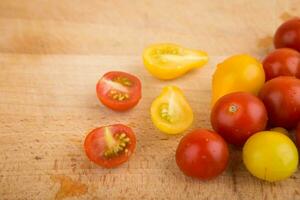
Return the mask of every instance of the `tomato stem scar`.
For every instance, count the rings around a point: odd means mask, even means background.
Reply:
[[[238,106],[234,104],[232,104],[230,105],[228,111],[229,109],[229,112],[233,113],[238,111]]]

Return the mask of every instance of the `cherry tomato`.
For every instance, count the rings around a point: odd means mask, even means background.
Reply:
[[[261,63],[255,58],[249,55],[245,54],[241,54],[239,55],[235,55],[230,57],[226,59],[222,62],[218,64],[215,71],[213,75],[212,84],[212,105],[221,97],[227,94],[234,92],[241,92],[239,91],[248,92],[257,95],[259,91],[263,85],[265,81],[265,76],[263,67]]]
[[[278,132],[270,131],[264,131],[255,134],[248,139],[243,148],[243,160],[246,167],[252,175],[258,178],[269,181],[277,181],[285,179],[289,177],[297,170],[298,162],[298,154],[297,149],[295,145],[290,138],[283,134]]]
[[[212,126],[216,132],[220,134],[227,142],[238,146],[242,146],[250,136],[257,132],[264,130],[267,124],[267,113],[264,105],[260,99],[250,93],[244,92],[238,92],[234,93],[231,93],[224,96],[219,99],[214,106],[211,113],[211,122]]]
[[[281,76],[294,76],[298,78],[300,78],[300,53],[295,50],[287,48],[280,48],[282,49],[277,49],[272,52],[268,55],[267,55],[263,61],[263,65],[265,72],[266,80],[269,80],[276,77]]]
[[[283,23],[277,30],[275,34],[274,40],[274,44],[276,48],[281,48],[285,47],[292,48],[300,52],[300,18],[294,18]]]
[[[116,71],[112,71],[105,74],[99,81],[96,88],[98,98],[104,105],[114,110],[119,111],[124,111],[129,109],[133,107],[138,103],[141,98],[141,83],[139,79],[133,75],[123,72]]]
[[[121,124],[111,125],[97,128],[90,132],[86,137],[84,143],[84,148],[87,156],[90,160],[99,165],[106,168],[111,168],[116,167],[127,161],[133,153],[135,149],[136,145],[136,138],[131,128]]]
[[[260,92],[259,96],[264,103],[267,110],[270,125],[273,127],[282,127],[288,129],[294,128],[300,119],[300,80],[293,77],[284,76],[286,77],[279,77],[272,79],[265,83],[265,84]]]
[[[299,122],[296,129],[296,143],[298,147],[299,151],[300,149],[300,122]]]
[[[171,44],[165,43],[167,44],[155,44],[150,46],[145,49],[143,55],[143,59],[146,69],[154,76],[160,79],[166,80],[171,79],[177,78],[194,69],[199,68],[203,66],[208,62],[208,58],[207,53],[202,51],[189,49],[175,44]]]
[[[229,153],[228,147],[226,143],[222,137],[218,134],[212,131],[207,130],[203,129],[198,129],[184,136],[181,140],[177,148],[176,155],[176,162],[181,171],[188,176],[194,177],[202,180],[206,180],[211,179],[217,176],[223,172],[226,168],[228,163]]]
[[[168,134],[176,134],[181,133],[187,129],[192,123],[194,118],[193,112],[182,91],[178,87],[174,86],[167,86],[163,88],[161,93],[153,102],[151,106],[151,118],[155,126],[161,131]]]
[[[288,136],[289,136],[289,134],[288,130],[284,129],[286,128],[278,127],[274,127],[276,128],[271,128],[270,131],[277,132],[284,134]]]

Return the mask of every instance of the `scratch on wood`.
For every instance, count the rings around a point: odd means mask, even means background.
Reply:
[[[55,158],[54,163],[53,169],[56,170],[58,169],[57,160]]]

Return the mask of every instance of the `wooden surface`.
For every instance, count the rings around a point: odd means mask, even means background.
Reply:
[[[208,1],[180,0],[52,0],[0,0],[0,7],[0,199],[107,199],[181,199],[213,200],[266,199],[283,199],[287,200],[300,199],[300,171],[286,181],[275,183],[266,183],[253,178],[245,169],[242,163],[240,150],[232,151],[230,164],[225,173],[210,182],[202,182],[184,176],[176,166],[174,156],[177,143],[182,136],[169,137],[161,133],[152,125],[149,115],[149,105],[164,85],[175,84],[183,89],[195,113],[195,121],[190,130],[197,127],[210,128],[209,117],[210,87],[211,76],[216,64],[226,57],[236,53],[249,53],[259,58],[272,48],[272,36],[277,26],[283,21],[300,12],[300,0],[268,0],[258,1],[233,0],[229,1],[213,0]],[[103,169],[89,162],[84,154],[82,145],[85,134],[95,127],[119,122],[131,126],[136,133],[138,141],[136,152],[129,162],[116,169],[110,170]],[[141,54],[144,47],[155,42],[172,42],[207,51],[210,56],[210,63],[203,68],[173,81],[163,82],[152,77],[144,68],[141,59]],[[98,103],[95,93],[95,84],[102,74],[110,70],[122,70],[136,74],[143,81],[143,97],[138,106],[129,112],[121,114],[110,111]]]

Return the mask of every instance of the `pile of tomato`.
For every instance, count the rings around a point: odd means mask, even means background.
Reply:
[[[269,181],[281,180],[290,177],[298,168],[298,151],[294,141],[300,146],[300,78],[300,18],[295,18],[284,23],[277,29],[274,39],[275,50],[265,57],[262,63],[253,57],[245,54],[231,56],[217,66],[212,79],[211,123],[213,130],[200,128],[186,134],[179,143],[175,155],[177,165],[184,174],[203,180],[211,179],[219,175],[226,169],[230,155],[228,144],[242,148],[243,162],[250,173],[256,177]],[[87,155],[90,160],[105,168],[115,167],[127,161],[134,152],[136,145],[136,136],[131,128],[121,124],[113,124],[94,129],[85,137],[84,146]],[[174,79],[183,75],[193,69],[202,67],[209,61],[206,52],[186,48],[173,44],[157,44],[147,47],[143,54],[143,59],[146,69],[154,76],[160,79],[167,80]],[[162,132],[168,134],[178,134],[183,133],[192,125],[194,117],[192,109],[180,88],[170,85],[164,87],[161,92],[152,103],[150,110],[150,114],[153,124]],[[98,98],[105,106],[116,111],[126,111],[137,105],[142,96],[141,81],[135,76],[129,73],[112,71],[104,74],[97,84],[96,90]],[[291,132],[295,132],[295,138]]]

